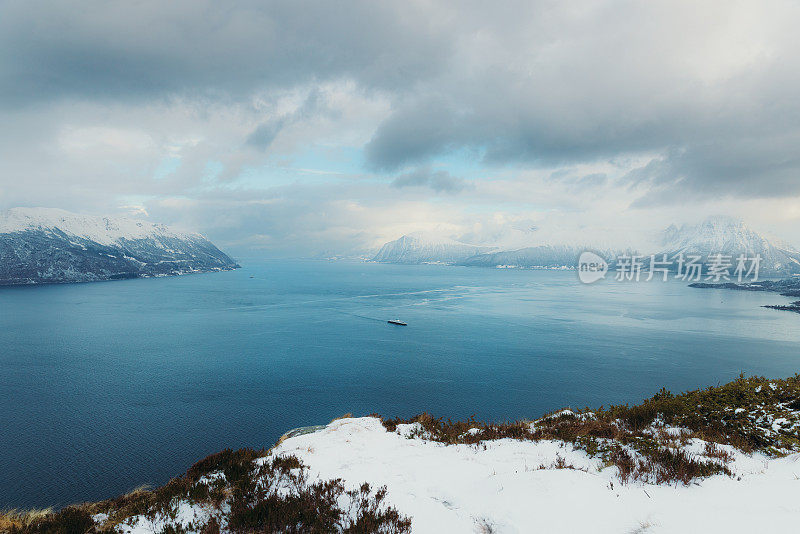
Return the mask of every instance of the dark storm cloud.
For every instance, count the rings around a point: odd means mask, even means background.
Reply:
[[[487,3],[476,2],[262,1],[216,2],[211,0],[42,2],[7,0],[0,5],[0,111],[41,106],[54,101],[149,102],[178,98],[195,102],[247,102],[258,93],[345,80],[364,93],[378,92],[389,101],[389,111],[365,137],[364,156],[368,168],[393,175],[424,166],[443,155],[470,153],[484,165],[558,166],[651,155],[652,162],[628,175],[623,182],[642,189],[641,206],[670,202],[684,192],[693,197],[748,196],[771,197],[800,193],[800,161],[796,155],[800,132],[800,42],[797,36],[798,5],[792,3],[648,2],[607,1],[570,4],[555,1]],[[295,117],[273,117],[249,128],[243,145],[265,151]],[[425,185],[439,191],[453,191],[455,186],[429,174]],[[310,104],[303,111],[306,117],[324,112]],[[596,176],[589,181],[598,186],[603,180]]]
[[[397,176],[391,183],[392,186],[397,188],[412,187],[427,187],[437,192],[453,193],[457,193],[462,191],[470,185],[465,179],[451,175],[449,172],[441,170],[433,171],[427,168],[422,168]]]
[[[283,127],[285,121],[281,118],[276,120],[268,121],[260,125],[248,136],[246,141],[248,145],[252,146],[260,150],[264,150],[269,147],[272,142]]]
[[[286,126],[306,120],[311,120],[317,117],[323,116],[331,118],[336,118],[337,113],[331,109],[325,99],[317,89],[310,91],[304,102],[294,111],[285,115],[274,117],[260,124],[247,136],[246,144],[259,150],[264,151],[269,147],[277,136]]]
[[[448,54],[448,39],[429,25],[418,24],[424,14],[415,3],[393,5],[366,1],[333,2],[317,1],[241,1],[233,3],[197,0],[127,2],[123,1],[35,2],[9,0],[0,5],[0,93],[6,106],[64,97],[116,99],[169,96],[175,93],[216,97],[241,96],[258,89],[284,87],[315,80],[353,76],[366,86],[398,88],[436,71]]]
[[[748,137],[703,143],[680,150],[671,150],[662,158],[656,158],[646,165],[629,172],[622,181],[633,187],[646,186],[647,193],[636,202],[635,206],[640,207],[685,202],[688,195],[702,196],[775,197],[796,195],[800,189],[800,155],[793,147],[800,146],[800,135],[790,137],[770,137],[763,139]]]
[[[442,153],[465,149],[481,156],[484,164],[502,164],[512,162],[532,163],[540,165],[556,165],[613,156],[620,153],[647,150],[675,138],[685,110],[675,115],[672,121],[657,124],[620,115],[610,106],[590,111],[581,110],[578,102],[562,102],[552,107],[535,95],[545,89],[531,86],[531,94],[510,94],[507,87],[487,87],[484,93],[458,94],[462,89],[454,83],[453,94],[448,97],[416,98],[399,108],[381,124],[365,148],[368,162],[377,170],[395,170],[404,166],[423,163]],[[588,90],[576,98],[599,101]],[[555,93],[560,90],[556,81],[546,89]],[[515,81],[507,72],[506,85],[514,85]]]
[[[381,124],[371,141],[365,146],[367,159],[373,167],[379,170],[393,170],[408,164],[427,159],[444,152],[451,146],[464,143],[461,132],[463,125],[447,100],[435,97],[411,103],[395,113]]]

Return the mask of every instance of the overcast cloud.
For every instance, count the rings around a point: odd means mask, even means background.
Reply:
[[[416,2],[115,1],[39,2],[4,0],[0,12],[0,207],[42,205],[100,214],[132,213],[169,223],[194,227],[239,255],[321,255],[359,252],[410,231],[427,230],[475,239],[518,224],[536,224],[535,239],[634,241],[663,225],[725,212],[800,244],[800,9],[796,2],[766,1]]]

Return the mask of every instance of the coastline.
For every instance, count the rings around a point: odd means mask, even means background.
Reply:
[[[122,273],[118,275],[88,280],[48,280],[8,283],[0,280],[0,288],[41,286],[56,285],[81,284],[104,282],[114,282],[128,280],[175,277],[191,275],[206,274],[231,271],[242,268],[238,263],[231,266],[189,270],[160,274],[136,273]]]

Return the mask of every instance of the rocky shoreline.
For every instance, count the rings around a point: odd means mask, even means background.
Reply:
[[[792,311],[800,314],[800,301],[796,301],[788,305],[764,305],[763,307],[767,308],[772,309],[787,311]]]

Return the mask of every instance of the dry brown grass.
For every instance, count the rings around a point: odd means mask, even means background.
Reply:
[[[89,532],[96,532],[90,513],[86,505],[66,507],[56,512],[49,509],[41,510],[18,511],[14,510],[3,513],[0,531],[4,534],[83,534]]]
[[[617,466],[622,480],[645,479],[660,482],[682,482],[686,484],[695,478],[730,472],[726,465],[734,458],[717,444],[730,445],[745,452],[759,451],[771,455],[781,455],[800,449],[800,427],[788,425],[786,430],[775,432],[762,422],[765,417],[775,419],[780,417],[800,422],[800,375],[780,380],[741,376],[728,384],[676,394],[663,389],[652,397],[634,406],[626,405],[564,413],[554,412],[531,423],[527,420],[497,423],[476,421],[474,417],[464,421],[443,420],[425,413],[410,419],[381,419],[387,430],[394,432],[399,424],[418,423],[422,429],[417,436],[447,444],[480,444],[486,441],[505,438],[525,440],[557,440],[570,443]],[[693,437],[709,442],[704,455],[694,456],[681,450]],[[678,435],[673,435],[663,429],[664,425],[685,429]],[[479,432],[469,433],[475,427]]]
[[[25,528],[34,523],[53,513],[53,508],[48,508],[44,509],[21,510],[13,509],[0,511],[0,533],[10,532],[14,528],[20,529]]]

